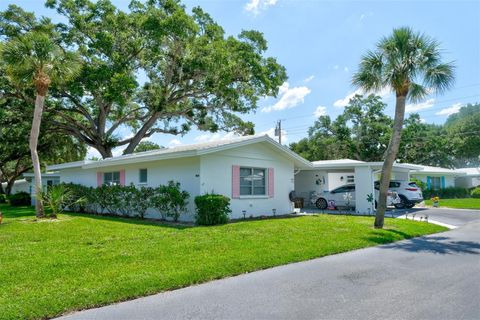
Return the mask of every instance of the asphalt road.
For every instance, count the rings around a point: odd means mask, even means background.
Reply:
[[[350,252],[274,268],[151,296],[96,309],[89,310],[66,316],[61,319],[277,319],[480,319],[480,211],[431,209],[419,211],[433,219],[461,227],[457,229],[438,234]]]

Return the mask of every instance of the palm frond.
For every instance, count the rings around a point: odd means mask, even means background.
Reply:
[[[436,65],[429,68],[425,71],[424,79],[424,83],[428,86],[432,88],[436,93],[442,93],[452,87],[455,81],[454,71],[455,67],[452,62],[448,63],[441,63]]]

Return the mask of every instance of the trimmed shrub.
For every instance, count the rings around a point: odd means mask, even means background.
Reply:
[[[8,200],[11,206],[27,206],[31,205],[31,198],[29,193],[25,192],[17,192],[19,193],[12,194],[8,196]]]
[[[471,197],[474,198],[480,198],[480,187],[477,187],[471,191]]]
[[[444,199],[459,198],[465,198],[470,196],[468,189],[464,188],[452,187],[447,188],[438,190],[434,190],[426,189],[428,190],[423,190],[423,196],[425,199],[429,199],[433,197],[437,196]]]
[[[197,225],[212,225],[223,224],[229,221],[229,213],[231,213],[230,204],[230,198],[222,195],[214,194],[206,194],[204,195],[195,197],[196,212],[197,212],[195,217]]]
[[[191,195],[186,191],[181,190],[179,182],[169,181],[167,185],[162,185],[154,190],[154,194],[150,200],[151,206],[157,209],[163,219],[170,217],[175,221],[177,221],[181,214],[185,212],[188,204],[188,199]]]
[[[142,219],[144,219],[146,211],[147,211],[150,206],[151,208],[151,199],[154,194],[154,189],[149,187],[143,187],[143,186],[139,189],[135,189],[135,193],[133,195],[133,202],[132,200],[133,208],[133,212],[137,215]]]

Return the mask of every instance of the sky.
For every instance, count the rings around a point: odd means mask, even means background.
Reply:
[[[372,49],[380,38],[391,33],[395,27],[409,26],[434,38],[441,43],[444,60],[448,62],[453,61],[456,66],[456,83],[452,89],[440,96],[433,95],[416,104],[407,104],[406,113],[417,112],[426,123],[443,124],[449,114],[457,112],[461,106],[467,103],[480,102],[480,1],[372,1],[270,0],[182,0],[189,11],[196,6],[200,6],[214,18],[225,30],[228,35],[237,35],[243,30],[257,30],[263,33],[270,47],[265,55],[274,57],[287,68],[288,80],[281,86],[279,96],[261,99],[257,112],[242,116],[245,120],[254,121],[256,133],[273,135],[276,120],[282,120],[283,133],[282,142],[288,144],[306,137],[308,129],[320,115],[328,115],[333,118],[342,113],[343,109],[355,92],[355,88],[350,85],[352,75],[357,69],[361,56],[368,50]],[[209,133],[193,131],[182,137],[158,134],[148,139],[166,147],[232,137],[232,133]],[[0,10],[4,10],[9,4],[16,4],[39,15],[43,15],[58,19],[54,11],[44,8],[42,0],[0,0]],[[386,91],[379,93],[387,104],[386,113],[393,116],[395,103],[393,94]],[[130,0],[111,0],[120,8],[126,10]],[[119,135],[127,136],[131,134],[125,127]],[[118,149],[113,153],[121,155],[122,149]],[[90,150],[89,156],[96,155],[96,151]]]

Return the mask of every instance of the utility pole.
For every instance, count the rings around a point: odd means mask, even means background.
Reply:
[[[278,120],[276,124],[275,131],[275,136],[278,136],[279,144],[282,144],[281,139],[282,134],[281,125],[282,120]]]

